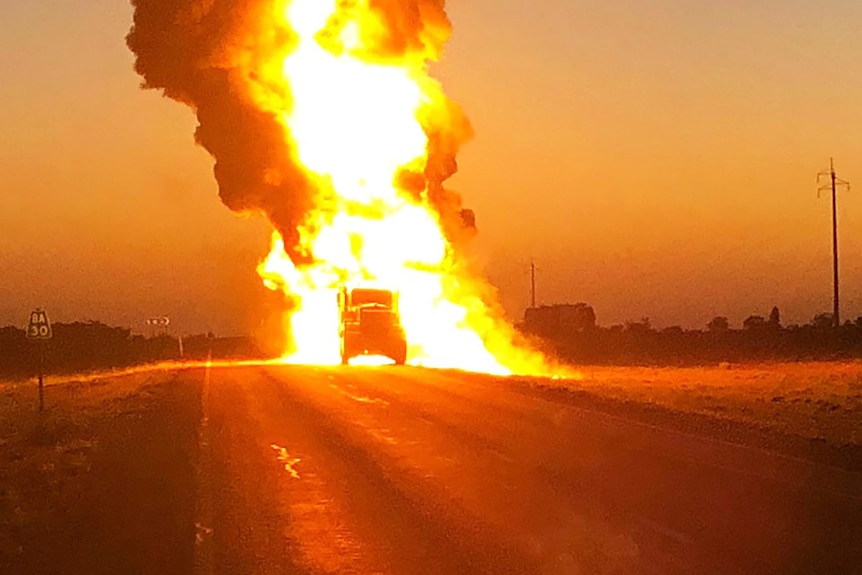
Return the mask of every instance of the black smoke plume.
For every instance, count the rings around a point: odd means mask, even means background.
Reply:
[[[195,141],[209,151],[215,161],[214,171],[222,201],[234,211],[263,211],[283,236],[288,254],[297,263],[309,260],[298,248],[298,229],[312,205],[316,190],[294,159],[276,115],[259,109],[249,95],[249,85],[255,81],[254,64],[283,49],[291,40],[288,30],[270,29],[273,0],[132,0],[134,20],[126,42],[136,57],[135,69],[143,78],[143,88],[160,90],[165,96],[189,106],[198,117]],[[435,56],[440,54],[451,31],[444,0],[369,0],[368,4],[384,24],[385,35],[376,43],[373,56],[383,59],[417,51]],[[443,188],[443,182],[457,171],[456,155],[460,146],[470,135],[469,123],[455,104],[449,103],[445,120],[428,120],[425,129],[429,137],[429,161],[425,174],[414,174],[412,188],[418,194],[425,190],[431,203],[439,210],[446,232],[456,237],[461,214],[461,197]],[[357,2],[342,1],[339,10],[347,14]]]

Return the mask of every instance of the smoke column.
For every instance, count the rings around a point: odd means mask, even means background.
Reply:
[[[313,205],[317,191],[298,165],[283,128],[274,115],[259,108],[251,94],[260,80],[262,67],[272,65],[272,55],[283,53],[293,40],[291,30],[279,28],[270,14],[279,7],[271,0],[132,0],[135,18],[126,42],[136,57],[135,69],[143,78],[143,88],[160,90],[165,96],[189,106],[197,115],[196,142],[207,150],[215,159],[214,172],[222,202],[233,211],[263,211],[285,240],[285,251],[297,265],[311,258],[298,247],[298,228]],[[438,59],[452,31],[443,0],[359,0],[340,2],[335,18],[348,15],[359,4],[376,14],[374,53],[366,54],[369,60],[417,56],[428,62]],[[427,201],[441,214],[441,222],[450,240],[458,240],[464,231],[460,196],[443,188],[443,182],[457,171],[456,155],[460,147],[471,135],[470,125],[457,105],[447,101],[445,118],[421,118],[428,140],[428,162],[423,174],[402,173],[397,184],[408,193],[427,194]]]

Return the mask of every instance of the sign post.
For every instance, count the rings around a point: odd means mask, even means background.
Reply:
[[[53,337],[53,333],[51,325],[46,312],[38,308],[31,313],[27,329],[27,338],[38,342],[39,348],[39,370],[38,374],[39,396],[39,413],[43,412],[44,408],[44,375],[45,353],[45,342]]]

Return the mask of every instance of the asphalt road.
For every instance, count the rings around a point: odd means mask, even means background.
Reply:
[[[858,474],[700,436],[694,436],[576,406],[538,390],[488,377],[402,368],[369,369],[261,367],[210,370],[204,374],[195,563],[196,573],[509,574],[664,573],[862,573],[862,483]]]
[[[235,366],[156,372],[140,388],[94,407],[85,426],[77,397],[111,397],[123,380],[49,389],[50,413],[75,420],[56,429],[59,438],[74,428],[95,447],[74,484],[46,482],[32,492],[45,498],[46,520],[16,537],[21,547],[4,557],[0,547],[0,573],[260,575],[353,574],[359,575],[582,574],[799,573],[862,574],[862,474],[721,440],[721,433],[683,433],[641,416],[610,414],[608,409],[514,380],[401,367],[373,368],[318,368],[279,366]]]

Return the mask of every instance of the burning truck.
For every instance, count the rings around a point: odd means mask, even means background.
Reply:
[[[407,345],[406,334],[401,322],[398,310],[398,293],[390,290],[369,288],[359,288],[349,289],[343,286],[339,291],[338,298],[340,325],[339,331],[341,346],[341,363],[347,365],[351,359],[363,355],[387,357],[399,365],[404,365],[407,357]]]

